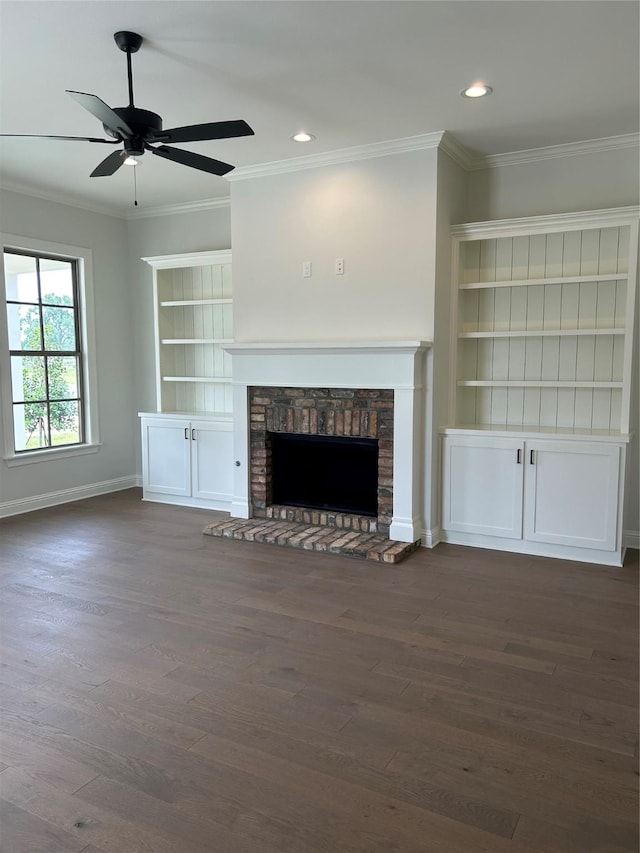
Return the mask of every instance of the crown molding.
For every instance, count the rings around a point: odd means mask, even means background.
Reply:
[[[154,269],[168,269],[192,267],[199,267],[205,265],[224,264],[231,263],[232,255],[231,249],[209,251],[158,256],[142,257],[141,260],[147,263]]]
[[[477,168],[478,159],[471,154],[468,149],[461,145],[453,135],[448,131],[444,131],[438,148],[445,153],[462,168],[466,171],[471,171]]]
[[[81,200],[75,197],[53,192],[49,192],[31,187],[3,181],[0,184],[0,190],[4,190],[40,200],[48,201],[80,209],[85,211],[117,218],[123,218],[123,211],[107,206]]]
[[[390,155],[420,150],[437,149],[445,132],[438,132],[324,152],[285,160],[275,161],[239,168],[225,177],[230,182],[305,170],[310,168],[340,164],[348,162],[364,160]]]
[[[589,226],[594,227],[625,225],[637,222],[640,215],[640,206],[629,206],[618,208],[611,208],[578,212],[497,220],[492,222],[474,222],[458,224],[451,227],[451,235],[458,239],[480,239],[484,237],[493,237],[514,236],[520,233],[543,233],[573,229],[581,229]]]
[[[514,165],[564,157],[597,153],[607,151],[640,147],[640,133],[628,134],[524,150],[499,154],[485,155],[471,159],[470,171]]]
[[[199,212],[214,209],[221,209],[230,206],[231,198],[228,196],[217,198],[205,199],[197,201],[164,205],[139,209],[127,213],[124,217],[128,220],[136,220],[142,218],[154,217],[195,212]]]

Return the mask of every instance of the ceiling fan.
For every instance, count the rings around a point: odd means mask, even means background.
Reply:
[[[127,55],[129,106],[111,108],[96,95],[66,90],[69,95],[102,123],[105,132],[114,139],[26,134],[0,134],[0,137],[24,137],[80,141],[108,144],[123,144],[123,149],[110,154],[91,172],[91,177],[111,176],[130,158],[134,159],[149,151],[155,155],[189,167],[220,176],[227,174],[235,167],[215,159],[184,150],[172,148],[163,143],[179,143],[212,140],[253,135],[255,131],[243,120],[222,121],[163,129],[161,115],[134,106],[131,54],[138,51],[143,41],[142,36],[126,30],[114,33],[115,44]]]

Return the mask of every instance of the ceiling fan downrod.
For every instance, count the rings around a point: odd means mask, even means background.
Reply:
[[[114,39],[119,49],[126,53],[127,57],[128,88],[129,92],[129,107],[134,107],[133,84],[132,71],[131,54],[138,51],[143,41],[143,37],[138,34],[128,31],[119,31],[114,34]]]

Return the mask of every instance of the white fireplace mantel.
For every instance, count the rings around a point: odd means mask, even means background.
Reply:
[[[234,490],[231,513],[235,517],[248,518],[252,515],[249,493],[249,432],[248,387],[253,386],[394,389],[394,427],[393,516],[390,529],[390,538],[413,543],[422,536],[420,472],[423,426],[422,421],[424,382],[424,353],[431,345],[428,341],[408,341],[293,343],[240,343],[227,345],[225,349],[232,357],[234,445]]]

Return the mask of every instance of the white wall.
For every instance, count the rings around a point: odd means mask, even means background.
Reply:
[[[92,249],[93,267],[100,437],[103,444],[97,453],[68,459],[51,460],[8,468],[0,459],[0,505],[33,499],[46,494],[89,488],[93,485],[135,476],[134,436],[130,414],[133,406],[132,353],[132,326],[129,305],[129,286],[126,268],[126,225],[122,220],[57,203],[2,190],[0,194],[0,230],[10,234]]]
[[[640,161],[637,147],[574,155],[514,165],[507,165],[470,173],[467,178],[467,197],[465,221],[477,221],[638,205],[640,197]],[[623,527],[638,547],[640,526],[639,476],[640,468],[638,445],[639,419],[638,385],[638,343],[640,336],[637,298],[634,360],[633,395],[631,410],[633,439],[628,452],[628,458]]]
[[[437,152],[431,149],[247,180],[232,182],[232,226],[235,335],[238,342],[427,339],[433,335],[435,203]],[[302,278],[302,261],[312,261],[312,278]],[[344,258],[345,275],[335,276],[335,258]]]
[[[640,163],[637,147],[589,153],[585,153],[470,172],[467,179],[467,200],[465,220],[471,222],[525,216],[552,214],[626,206],[638,204],[640,180]]]

